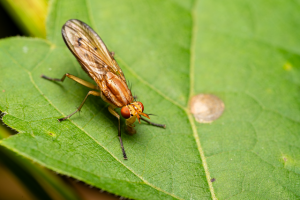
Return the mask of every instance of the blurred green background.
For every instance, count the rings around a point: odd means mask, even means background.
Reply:
[[[91,187],[83,183],[67,177],[59,175],[17,155],[0,146],[0,199],[11,200],[24,199],[22,200],[41,199],[45,200],[50,199],[60,200],[63,199],[84,199],[88,200],[97,199],[119,199],[120,197],[115,196]],[[45,23],[48,6],[48,0],[0,0],[0,38],[12,37],[16,36],[33,37],[46,38]],[[0,139],[5,138],[18,133],[1,122],[0,120]],[[1,118],[5,114],[0,112]]]

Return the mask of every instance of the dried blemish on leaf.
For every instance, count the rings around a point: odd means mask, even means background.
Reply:
[[[200,123],[210,123],[217,119],[221,116],[223,112],[225,107],[223,101],[221,100],[217,97],[213,95],[209,94],[200,94],[193,97],[190,102],[190,111],[194,116],[196,121]]]
[[[287,71],[290,71],[292,68],[292,64],[288,62],[284,64],[283,69]]]
[[[216,180],[217,179],[213,178],[209,181],[213,182],[216,181]]]
[[[5,90],[2,90],[2,92],[5,92]]]

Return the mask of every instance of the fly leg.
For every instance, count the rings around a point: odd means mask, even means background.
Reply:
[[[63,82],[65,79],[67,77],[87,87],[92,89],[99,90],[99,87],[92,84],[79,78],[68,73],[65,73],[61,79],[53,78],[48,77],[44,75],[41,75],[41,77],[47,80],[61,82]],[[96,91],[89,91],[85,98],[77,110],[71,114],[63,118],[58,119],[59,123],[60,122],[69,118],[77,112],[80,111],[88,96],[91,95],[97,96],[101,96],[101,93]]]
[[[141,119],[151,125],[159,127],[166,128],[166,125],[164,124],[159,124],[151,122],[150,121],[145,119],[141,117]]]
[[[122,140],[121,135],[121,130],[120,121],[120,117],[118,113],[116,112],[112,106],[109,106],[108,109],[111,114],[118,118],[118,135],[122,151],[123,155],[123,157],[126,161],[127,159],[127,155],[126,155]]]
[[[47,80],[61,82],[63,82],[66,77],[67,77],[87,87],[92,89],[99,90],[99,87],[92,84],[79,78],[68,73],[66,73],[61,79],[53,78],[48,77],[44,75],[41,75],[41,77]]]
[[[89,91],[88,93],[81,104],[80,105],[76,110],[76,111],[67,116],[63,118],[58,119],[59,123],[60,122],[69,118],[77,112],[80,111],[87,98],[89,95],[100,96],[101,94],[100,92],[94,91]]]

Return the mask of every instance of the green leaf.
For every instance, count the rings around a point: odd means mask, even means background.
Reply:
[[[0,80],[0,109],[7,113],[2,120],[21,133],[0,141],[2,145],[57,172],[77,178],[102,189],[125,197],[137,199],[207,199],[211,198],[228,199],[299,199],[300,195],[300,123],[299,99],[300,51],[300,15],[297,15],[299,5],[293,1],[240,1],[236,0],[222,1],[138,1],[58,0],[52,2],[47,25],[48,41],[26,38],[14,38],[2,40],[0,44],[1,75]],[[154,113],[158,116],[151,116],[152,121],[167,124],[166,130],[143,124],[136,124],[137,134],[133,136],[121,135],[129,159],[124,162],[117,136],[117,121],[106,109],[107,105],[98,97],[89,97],[81,113],[59,124],[56,119],[75,111],[89,90],[69,80],[62,83],[53,83],[40,78],[41,73],[58,79],[67,72],[91,82],[64,44],[60,32],[62,25],[70,18],[77,18],[89,24],[102,38],[111,50],[116,53],[116,58],[132,86],[132,90],[144,104],[146,113]],[[188,103],[192,96],[201,93],[209,93],[218,96],[225,103],[225,110],[221,118],[210,124],[197,124],[189,112]]]

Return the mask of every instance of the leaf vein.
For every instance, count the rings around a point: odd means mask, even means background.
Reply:
[[[195,0],[191,11],[192,15],[192,28],[191,35],[190,56],[190,83],[189,100],[194,94],[194,78],[195,58],[195,49],[197,29],[197,23],[196,18],[197,20],[196,11],[198,3],[198,0]],[[199,151],[202,162],[203,167],[205,172],[206,178],[208,184],[212,199],[217,200],[211,180],[210,174],[207,163],[203,148],[202,148],[199,136],[197,132],[197,130],[193,117],[189,111],[189,102],[187,103],[187,107],[185,110],[189,120],[193,133],[198,150]]]

